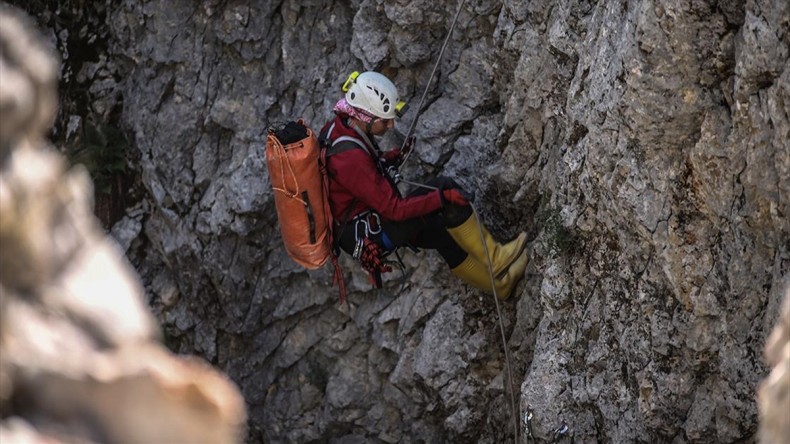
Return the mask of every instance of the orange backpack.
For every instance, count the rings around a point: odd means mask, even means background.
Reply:
[[[268,169],[273,190],[280,229],[285,248],[288,254],[295,262],[308,269],[318,269],[331,259],[334,269],[334,280],[339,284],[341,303],[345,301],[345,287],[341,269],[333,252],[333,238],[332,234],[333,220],[328,200],[328,178],[325,167],[326,150],[321,147],[315,133],[300,119],[296,122],[290,122],[277,131],[268,129],[266,157]]]

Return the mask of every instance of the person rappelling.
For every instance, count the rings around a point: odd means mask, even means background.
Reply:
[[[509,297],[518,281],[523,277],[528,261],[526,247],[526,233],[522,232],[513,240],[505,244],[498,243],[485,227],[480,226],[470,204],[469,194],[450,177],[437,177],[403,197],[391,175],[414,148],[414,138],[410,137],[403,147],[382,151],[375,139],[394,127],[395,119],[403,114],[406,105],[400,99],[395,85],[385,76],[376,72],[353,73],[344,85],[345,95],[333,106],[334,116],[322,129],[319,138],[326,149],[326,173],[328,177],[328,200],[334,222],[333,230],[335,242],[340,248],[358,260],[380,286],[380,274],[391,270],[383,258],[403,246],[436,250],[448,265],[452,273],[471,286],[492,293],[488,253],[498,296],[502,299]]]

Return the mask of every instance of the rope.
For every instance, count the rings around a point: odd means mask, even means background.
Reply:
[[[405,148],[407,143],[414,130],[416,123],[425,100],[432,81],[434,77],[450,38],[458,20],[461,11],[466,0],[461,0],[449,30],[440,51],[428,81],[426,85],[414,116],[404,139],[403,145],[401,147],[401,153]],[[404,165],[410,156],[411,152],[408,152],[401,163],[401,167]]]
[[[515,391],[515,386],[513,380],[513,373],[502,317],[501,308],[496,290],[495,278],[492,264],[479,214],[475,206],[470,201],[469,203],[478,226],[481,241],[487,259],[487,263],[491,285],[492,293],[495,303],[503,348],[505,356],[509,388],[512,419],[514,427],[514,442],[518,444],[519,438],[519,429],[518,415],[516,410]],[[439,188],[432,186],[401,179],[406,184],[432,190],[439,190]]]
[[[329,176],[327,168],[327,149],[321,146],[319,158],[319,169],[321,177],[323,197],[323,209],[327,230],[327,238],[329,249],[329,254],[333,269],[333,283],[338,285],[340,296],[340,305],[346,303],[347,292],[342,270],[338,261],[338,257],[335,253],[335,245],[334,220],[329,202]],[[348,216],[348,211],[346,217]]]
[[[519,438],[519,425],[516,407],[512,368],[510,360],[502,317],[501,309],[496,291],[495,278],[492,264],[479,216],[475,206],[469,202],[479,226],[481,239],[487,259],[487,263],[492,291],[495,302],[508,375],[511,410],[514,432],[514,442],[518,444]],[[403,152],[415,128],[417,120],[428,93],[431,83],[435,75],[450,38],[456,25],[465,0],[461,0],[449,30],[441,48],[433,69],[424,89],[414,117],[409,127],[400,150]],[[396,183],[401,181],[407,184],[433,190],[438,190],[438,188],[405,180],[397,173],[394,178]],[[401,168],[405,165],[411,154],[410,150],[399,164]]]
[[[519,438],[519,430],[518,415],[516,409],[515,394],[512,368],[510,360],[502,317],[501,309],[496,291],[495,278],[491,261],[478,213],[474,205],[470,202],[472,209],[480,230],[481,241],[484,246],[491,283],[492,292],[495,302],[508,375],[511,410],[514,432],[514,442],[518,444]],[[422,95],[415,114],[409,127],[400,150],[403,152],[410,137],[415,129],[416,123],[434,77],[453,31],[457,23],[460,14],[466,0],[461,0],[453,20],[449,29]],[[397,172],[394,178],[396,182],[401,182],[411,185],[429,189],[437,190],[438,188],[405,180]],[[400,168],[403,168],[411,154],[410,150],[400,163]]]
[[[469,202],[477,221],[481,239],[485,252],[493,296],[496,308],[502,343],[505,356],[508,377],[511,408],[511,414],[514,426],[514,442],[518,443],[519,431],[518,415],[516,411],[515,390],[515,386],[513,380],[513,374],[502,317],[501,308],[496,290],[495,279],[490,255],[488,249],[479,215],[474,205]]]
[[[500,304],[496,291],[495,278],[491,261],[478,213],[474,205],[469,202],[479,226],[481,239],[487,259],[487,263],[493,296],[495,303],[507,368],[510,397],[510,403],[514,432],[514,442],[518,444],[519,438],[519,425],[516,407],[512,368],[507,345]],[[406,145],[415,128],[417,120],[436,72],[453,31],[456,25],[465,0],[461,0],[453,20],[449,29],[422,95],[415,114],[409,127],[401,147],[401,153],[405,150]],[[401,182],[411,185],[428,189],[437,190],[439,188],[413,182],[402,178],[396,171],[394,181]],[[411,154],[410,150],[400,163],[400,168],[403,168]]]

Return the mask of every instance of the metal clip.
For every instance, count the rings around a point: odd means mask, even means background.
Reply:
[[[395,181],[396,184],[400,182],[402,178],[398,169],[394,165],[390,165],[387,170],[387,172],[391,178]]]
[[[563,422],[561,426],[554,430],[553,435],[553,440],[555,441],[568,433],[569,429],[567,423]]]
[[[356,226],[357,230],[356,231],[357,239],[366,238],[371,233],[370,229],[370,225],[367,219],[367,214],[357,219]],[[364,228],[361,237],[359,233],[359,228],[360,224]]]
[[[357,239],[355,243],[355,247],[353,251],[352,257],[355,259],[359,259],[364,242],[363,240]]]
[[[359,259],[364,245],[364,239],[366,238],[369,231],[369,226],[367,221],[364,217],[356,219],[354,227],[355,243],[355,247],[352,256],[355,259]],[[360,236],[360,225],[363,230]]]
[[[382,229],[381,224],[381,220],[379,214],[374,212],[371,212],[368,217],[375,219],[376,223],[374,224],[376,228],[375,231],[372,229],[369,220],[366,219],[366,229],[368,235],[373,234],[379,234]]]
[[[534,438],[533,432],[532,429],[532,424],[531,422],[534,415],[534,412],[531,406],[532,405],[527,405],[527,408],[524,417],[524,423],[526,424],[527,428],[527,437],[530,438]]]

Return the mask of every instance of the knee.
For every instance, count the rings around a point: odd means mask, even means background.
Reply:
[[[461,225],[471,216],[473,211],[470,206],[447,205],[442,209],[446,228],[453,228]]]

